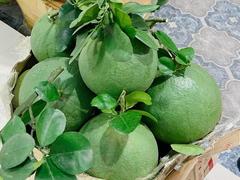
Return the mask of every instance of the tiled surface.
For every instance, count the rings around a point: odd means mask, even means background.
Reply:
[[[201,65],[208,70],[211,75],[213,75],[222,91],[223,107],[223,115],[219,125],[218,126],[218,132],[220,133],[233,128],[240,127],[240,0],[170,0],[168,4],[164,6],[153,15],[168,19],[168,23],[162,24],[157,24],[154,28],[163,30],[171,36],[176,42],[179,47],[190,46],[195,47],[197,56],[195,62]],[[0,19],[8,23],[12,26],[25,34],[29,33],[23,25],[22,17],[17,6],[14,3],[10,6],[4,6],[0,7]],[[240,174],[237,168],[237,160],[240,156],[240,148],[235,148],[234,150],[221,154],[219,160],[221,164],[229,169],[239,176]]]
[[[154,27],[157,29],[163,30],[176,41],[179,47],[188,46],[194,47],[197,55],[195,59],[195,62],[206,68],[216,81],[222,91],[223,107],[223,115],[217,129],[219,133],[233,128],[240,127],[240,47],[240,0],[170,0],[170,2],[159,10],[160,11],[154,13],[155,16],[160,17],[167,18],[170,23],[164,24],[159,24]],[[240,173],[237,167],[237,160],[240,156],[240,146],[230,151],[222,153],[219,158],[219,162],[240,177]]]
[[[219,162],[223,165],[228,169],[233,172],[238,176],[240,176],[240,173],[238,169],[237,164],[238,159],[240,156],[240,147],[236,147],[238,148],[235,148],[230,151],[225,152],[221,154],[219,158]]]

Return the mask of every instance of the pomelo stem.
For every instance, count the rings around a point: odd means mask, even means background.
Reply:
[[[31,128],[32,126],[31,131],[31,135],[32,137],[34,132],[35,126],[34,122],[35,124],[35,118],[33,114],[32,108],[33,107],[29,106],[29,113],[31,120],[30,124],[31,122]]]
[[[151,29],[156,23],[166,23],[169,21],[167,19],[157,18],[151,18],[149,19],[145,19],[145,22],[150,23],[149,27],[150,26]]]
[[[145,19],[146,22],[161,23],[165,23],[169,21],[167,19],[157,18],[151,18],[149,19]]]
[[[24,103],[17,107],[13,114],[14,115],[18,116],[27,110],[33,103],[36,99],[37,99],[38,95],[35,91]],[[50,74],[49,79],[48,77],[48,81],[51,83],[54,82],[57,78],[64,70],[64,68],[60,67],[58,68]]]

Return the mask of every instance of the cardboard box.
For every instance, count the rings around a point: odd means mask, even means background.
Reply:
[[[216,126],[215,130],[203,139],[195,143],[207,148],[203,155],[196,157],[188,157],[184,155],[178,154],[173,157],[167,158],[165,156],[165,163],[158,166],[154,172],[144,179],[148,179],[154,177],[158,180],[168,179],[169,180],[202,180],[208,173],[213,167],[215,162],[215,154],[239,145],[240,145],[240,129],[231,129],[221,128],[227,126],[226,122],[222,121]],[[11,114],[11,108],[12,90],[17,80],[17,76],[23,69],[29,59],[31,55],[30,50],[30,44],[29,37],[24,37],[1,22],[0,23],[0,37],[5,43],[1,43],[0,50],[1,50],[0,57],[0,71],[8,81],[4,80],[1,80],[0,89],[0,113],[2,118],[1,121],[1,129],[10,118]],[[79,179],[97,179],[92,177],[82,174],[84,175],[79,175]],[[10,73],[10,68],[12,70]],[[11,39],[11,42],[8,41]]]
[[[62,5],[65,0],[17,0],[18,3],[23,13],[26,22],[29,27],[32,28],[34,24],[42,15],[46,13],[50,10],[53,9],[57,9]],[[155,0],[122,0],[124,3],[132,1],[136,1],[143,4],[150,4],[150,3]]]

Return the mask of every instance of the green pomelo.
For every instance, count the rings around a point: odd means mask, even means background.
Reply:
[[[25,76],[22,81],[19,90],[17,93],[19,98],[18,97],[19,104],[23,103],[34,91],[34,89],[39,83],[39,82],[48,80],[51,73],[55,70],[60,67],[64,67],[64,70],[56,80],[55,83],[60,93],[61,99],[53,103],[52,106],[59,109],[63,111],[67,119],[67,123],[66,130],[78,130],[88,117],[88,113],[91,108],[90,102],[93,97],[93,93],[87,88],[81,78],[78,67],[76,63],[70,66],[68,65],[69,59],[62,57],[56,57],[54,58],[50,58],[37,64],[30,69]]]
[[[214,79],[206,71],[196,64],[192,64],[191,66],[187,67],[184,76],[174,76],[164,81],[156,81],[152,87],[147,91],[152,98],[152,105],[148,106],[145,106],[145,110],[153,114],[158,119],[158,123],[149,123],[149,126],[156,138],[167,143],[189,143],[197,140],[203,137],[213,130],[221,115],[221,96],[220,91]]]
[[[123,32],[117,24],[113,24],[115,25],[110,25],[103,30],[99,31],[96,37],[91,37],[87,44],[83,49],[79,57],[79,64],[80,72],[85,83],[91,90],[97,94],[103,93],[107,93],[113,96],[118,96],[124,89],[128,92],[136,90],[145,90],[150,87],[156,74],[157,68],[157,64],[158,60],[156,51],[152,50],[146,46],[136,39],[130,41],[129,37]]]
[[[14,107],[16,108],[19,104],[18,99],[19,101],[19,89],[24,78],[29,70],[24,71],[20,76],[19,76],[15,87],[13,91],[14,96],[12,102]]]
[[[48,58],[55,57],[61,57],[68,56],[67,53],[57,51],[57,38],[58,38],[56,34],[56,25],[53,21],[49,19],[48,14],[46,14],[46,15],[42,16],[35,24],[32,30],[31,35],[31,45],[32,51],[34,55],[38,61],[42,61]]]
[[[127,135],[117,133],[115,130],[109,127],[108,122],[111,120],[112,116],[108,114],[100,114],[88,122],[83,127],[80,131],[90,142],[93,149],[94,155],[94,161],[93,166],[87,173],[93,176],[109,180],[134,180],[139,177],[144,177],[152,172],[153,169],[157,166],[158,160],[158,147],[155,139],[153,135],[149,129],[142,125],[140,125],[131,133]],[[107,158],[111,157],[110,160]]]

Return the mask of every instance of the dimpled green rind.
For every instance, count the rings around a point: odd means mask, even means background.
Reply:
[[[76,130],[80,128],[80,127],[85,121],[88,117],[88,113],[91,108],[90,102],[93,97],[93,93],[86,87],[81,78],[78,68],[77,63],[71,70],[68,64],[69,60],[68,58],[60,57],[56,57],[54,58],[50,58],[37,64],[31,68],[22,81],[18,92],[19,96],[18,100],[20,104],[24,102],[34,91],[34,89],[39,83],[39,82],[48,80],[51,73],[59,67],[63,67],[64,70],[56,81],[57,84],[60,81],[65,84],[64,88],[66,92],[61,93],[61,98],[56,102],[52,104],[52,106],[59,109],[63,111],[67,119],[67,123],[66,130]],[[61,87],[64,85],[60,85]]]
[[[67,56],[67,54],[62,52],[59,52],[57,49],[57,42],[56,31],[56,27],[55,23],[48,18],[48,14],[47,14],[43,16],[42,16],[35,24],[32,30],[31,35],[31,45],[32,51],[34,55],[38,61],[42,61],[48,58],[55,57]]]
[[[153,114],[158,119],[158,123],[149,123],[149,127],[153,132],[156,138],[167,143],[189,143],[197,140],[203,137],[213,130],[221,115],[221,96],[220,91],[214,79],[206,71],[196,64],[192,64],[191,66],[186,68],[184,76],[174,76],[162,82],[155,82],[153,87],[152,87],[147,91],[152,98],[152,106],[145,106],[145,110]]]
[[[99,33],[97,37],[92,37],[83,49],[79,57],[79,66],[82,77],[87,86],[94,92],[97,94],[103,93],[107,93],[111,95],[117,97],[124,89],[128,92],[136,90],[145,90],[150,87],[156,74],[158,60],[156,51],[150,49],[141,43],[136,40],[132,43],[129,38],[120,28],[117,24],[115,24],[107,30]]]
[[[102,158],[100,147],[100,142],[103,141],[103,136],[109,126],[108,123],[112,116],[107,114],[100,114],[94,118],[84,125],[80,132],[89,140],[93,149],[94,155],[94,165],[87,173],[93,176],[109,180],[134,180],[138,177],[144,177],[150,173],[157,166],[158,160],[158,149],[156,141],[153,135],[149,129],[142,125],[139,125],[133,132],[128,135],[127,141],[119,158],[116,162],[111,165],[106,165]]]

